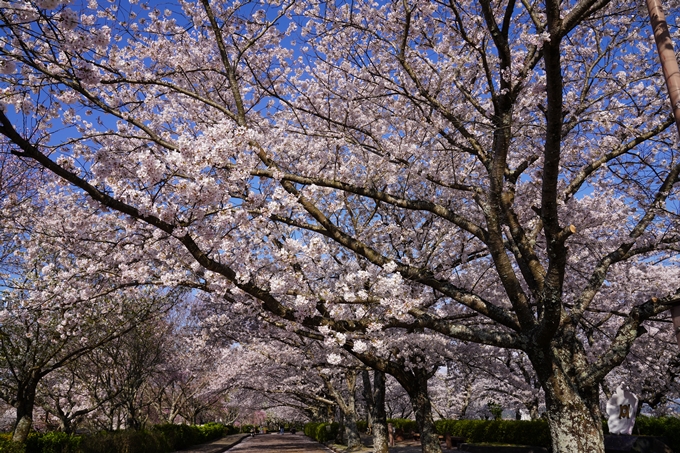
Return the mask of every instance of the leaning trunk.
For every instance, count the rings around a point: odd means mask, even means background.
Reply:
[[[340,421],[342,425],[339,434],[343,436],[349,450],[354,449],[358,449],[362,446],[357,425],[357,421],[355,397],[357,371],[350,370],[345,374],[347,389],[347,398],[344,398],[342,394],[338,391],[330,380],[322,376],[328,390],[336,402],[340,413]]]
[[[26,441],[32,425],[32,409],[30,412],[22,410],[17,409],[17,421],[13,435],[12,440],[16,442],[24,443]]]
[[[367,354],[356,354],[354,355],[367,365],[375,369],[379,369],[392,375],[402,386],[407,392],[414,411],[416,416],[416,421],[419,427],[423,453],[442,453],[442,451],[438,436],[436,432],[432,415],[432,408],[428,393],[428,386],[427,381],[435,373],[436,367],[430,373],[422,368],[408,369],[401,364],[378,360]]]

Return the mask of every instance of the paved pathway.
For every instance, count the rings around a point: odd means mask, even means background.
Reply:
[[[330,450],[321,444],[306,437],[301,435],[294,435],[287,433],[283,435],[275,434],[264,434],[246,438],[240,443],[226,451],[232,453],[271,453],[275,452],[288,453],[330,453]]]
[[[235,434],[233,435],[229,435],[215,441],[208,443],[194,446],[176,453],[221,453],[239,443],[243,439],[249,436],[248,434]]]
[[[300,434],[294,435],[287,433],[283,435],[275,434],[263,434],[252,437],[247,437],[237,445],[225,451],[225,453],[273,453],[277,452],[286,453],[331,453],[334,451],[343,451],[345,447],[332,445],[335,449],[328,448],[323,445]],[[422,453],[420,442],[410,441],[399,442],[395,447],[389,447],[389,453]],[[373,449],[370,446],[370,438],[362,439],[367,445],[354,453],[372,453]],[[447,450],[442,446],[444,452],[454,452],[458,449]],[[216,453],[214,452],[194,452],[197,453]],[[179,453],[190,453],[188,452],[176,452]]]

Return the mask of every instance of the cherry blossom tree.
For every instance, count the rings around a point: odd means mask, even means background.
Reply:
[[[435,368],[409,366],[418,355],[402,356],[394,366],[385,359],[383,334],[389,345],[405,335],[416,345],[435,334],[526,353],[544,393],[554,452],[604,452],[598,393],[605,376],[624,361],[645,322],[680,302],[677,259],[678,227],[677,183],[680,172],[670,114],[656,66],[646,18],[634,4],[612,0],[524,1],[353,3],[282,2],[238,3],[203,0],[195,3],[181,1],[164,11],[134,4],[130,6],[20,2],[2,5],[2,100],[7,106],[0,119],[5,151],[48,169],[69,185],[58,188],[73,197],[69,220],[130,234],[130,248],[151,261],[128,265],[121,256],[91,255],[81,265],[115,261],[136,276],[155,276],[167,284],[190,284],[221,296],[237,310],[249,307],[311,332],[321,326],[346,337],[345,348],[374,368],[393,374],[415,400],[426,452],[439,452],[417,383],[426,382]],[[591,343],[586,340],[595,327],[612,333]]]
[[[133,301],[117,300],[113,304],[111,298],[82,302],[77,310],[50,308],[39,309],[14,293],[6,291],[3,295],[2,324],[0,339],[0,372],[2,376],[0,388],[0,397],[15,407],[17,419],[13,439],[17,441],[24,441],[31,427],[38,386],[43,378],[105,343],[113,340],[148,316],[149,306],[139,299]],[[124,308],[124,313],[119,312],[119,308]]]
[[[168,355],[168,362],[164,366],[158,388],[161,390],[159,404],[162,413],[167,413],[167,422],[174,422],[173,416],[180,416],[183,420],[195,424],[218,420],[224,424],[232,423],[239,416],[238,405],[232,401],[234,394],[233,384],[228,375],[224,376],[223,364],[230,364],[236,367],[240,355],[229,348],[217,348],[212,344],[204,340],[201,336],[182,333]]]
[[[274,403],[298,408],[311,413],[313,418],[326,418],[337,411],[337,421],[343,426],[343,440],[350,449],[358,448],[361,444],[357,423],[357,392],[361,384],[361,363],[341,349],[343,335],[329,336],[324,342],[290,332],[269,323],[266,318],[249,319],[250,328],[244,331],[241,316],[227,325],[218,318],[202,312],[204,327],[210,330],[211,325],[215,326],[211,337],[225,341],[227,345],[235,343],[244,350],[239,361],[241,366],[235,367],[231,354],[227,355],[222,376],[232,376],[232,384],[244,390],[258,394],[270,400],[269,407]]]
[[[206,346],[200,338],[183,335],[179,332],[174,332],[175,338],[173,342],[166,345],[165,359],[156,375],[148,384],[149,395],[158,414],[159,419],[167,423],[176,423],[179,418],[196,423],[196,420],[203,419],[206,412],[214,411],[227,396],[229,388],[221,388],[212,384],[222,381],[216,374],[216,361],[222,358],[219,351]],[[229,422],[231,418],[218,417],[224,422]]]
[[[83,380],[83,376],[88,370],[82,367],[87,362],[76,360],[56,370],[44,377],[41,381],[36,391],[36,405],[43,409],[49,417],[56,418],[57,422],[54,428],[66,433],[74,433],[80,420],[103,406],[109,400],[104,398],[92,398],[90,394],[91,387]],[[91,380],[98,385],[100,384],[96,378]],[[98,388],[100,393],[104,389]],[[112,398],[116,394],[109,394]]]
[[[465,344],[452,345],[446,358],[446,364],[432,379],[430,386],[433,403],[433,408],[439,417],[459,419],[474,418],[487,411],[487,402],[493,400],[507,410],[514,409],[517,415],[524,413],[534,419],[539,417],[539,408],[544,405],[542,393],[537,379],[525,355],[517,351],[500,349],[492,347],[469,343]]]
[[[50,221],[63,221],[65,212],[58,206],[49,207],[31,169],[23,169],[10,175],[7,186],[13,190],[3,198],[0,232],[9,239],[4,244],[9,252],[1,262],[2,279],[0,317],[0,398],[17,408],[13,439],[24,442],[30,429],[41,383],[50,375],[72,365],[85,355],[126,333],[172,306],[174,297],[171,292],[159,293],[151,286],[117,280],[119,270],[97,266],[80,269],[78,263],[84,256],[72,247],[77,225],[66,222],[51,225]],[[57,411],[65,429],[69,430],[70,420],[85,413]],[[42,184],[50,186],[49,178],[43,178]]]
[[[638,413],[644,409],[649,410],[656,415],[667,415],[676,411],[680,394],[679,378],[680,374],[680,354],[677,349],[677,344],[672,337],[668,335],[667,323],[660,323],[656,322],[646,326],[647,334],[644,342],[636,343],[623,363],[609,374],[602,386],[607,400],[622,382],[627,384],[631,390],[639,398]]]

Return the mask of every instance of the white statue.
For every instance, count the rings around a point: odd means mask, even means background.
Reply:
[[[638,398],[630,391],[626,385],[622,383],[607,403],[606,410],[609,417],[608,422],[609,432],[612,434],[623,434],[630,435],[634,426],[638,403]]]
[[[530,412],[526,410],[521,408],[520,411],[520,419],[524,421],[532,420],[531,419]]]

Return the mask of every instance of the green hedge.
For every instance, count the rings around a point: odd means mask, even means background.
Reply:
[[[505,443],[509,444],[539,446],[549,448],[551,444],[551,438],[547,421],[543,420],[524,421],[508,420],[439,420],[434,423],[438,434],[450,433],[452,436],[465,438],[467,442],[474,443],[486,442],[493,443]]]
[[[207,442],[220,438],[235,431],[233,427],[224,425],[219,423],[209,423],[202,425],[186,425],[166,424],[154,426],[153,430],[161,433],[175,450],[186,448],[190,446]]]
[[[236,434],[240,433],[239,428],[236,427],[232,425],[221,425],[224,427],[223,434],[224,436],[229,435]]]
[[[417,422],[414,420],[399,418],[389,419],[387,421],[388,425],[391,423],[396,430],[400,430],[404,433],[419,432],[419,428]]]
[[[339,423],[316,423],[312,422],[304,425],[303,430],[304,434],[309,437],[321,443],[336,439],[339,429]],[[325,428],[330,425],[330,429]]]
[[[228,434],[232,434],[233,427],[228,427],[220,423],[211,422],[206,424],[200,425],[197,426],[201,434],[202,438],[202,442],[209,442],[220,438]]]
[[[20,443],[12,442],[12,433],[0,433],[0,452],[5,453],[25,453],[25,445]]]
[[[80,445],[82,440],[81,436],[67,434],[62,432],[50,432],[43,434],[31,433],[27,439],[25,449],[25,453],[78,453],[80,450]]]
[[[435,422],[437,433],[442,434],[447,432],[453,436],[462,437],[471,443],[488,442],[540,446],[550,448],[551,440],[547,421],[543,420],[522,421],[508,420],[489,421],[483,420],[439,420]],[[637,416],[633,435],[664,437],[673,451],[680,453],[680,417],[653,417]],[[608,434],[607,424],[603,421],[603,431]]]
[[[660,437],[664,437],[668,446],[674,451],[680,453],[680,418],[676,417],[657,417],[637,416],[632,434],[636,435]],[[604,426],[605,433],[608,433],[608,428],[605,421]]]
[[[365,420],[358,420],[357,423],[357,429],[362,433],[366,433],[368,428],[368,422]]]
[[[136,431],[130,430],[111,432],[101,432],[93,435],[83,436],[79,453],[167,453],[173,451],[174,449],[168,438],[160,431],[151,429],[150,431],[142,430]]]
[[[202,434],[197,426],[169,424],[165,424],[161,425],[153,426],[153,431],[161,434],[171,448],[178,449],[183,449],[193,445],[203,443],[203,438]]]
[[[113,432],[104,431],[91,435],[84,436],[70,435],[60,432],[50,432],[45,434],[31,433],[24,445],[11,442],[11,435],[4,434],[0,436],[0,453],[167,453],[214,440],[237,431],[233,426],[226,426],[219,423],[210,423],[196,426],[167,424],[155,426],[150,430],[124,430]]]
[[[240,425],[239,430],[240,433],[249,433],[252,431],[253,433],[257,425],[247,424],[242,424],[244,425]]]

